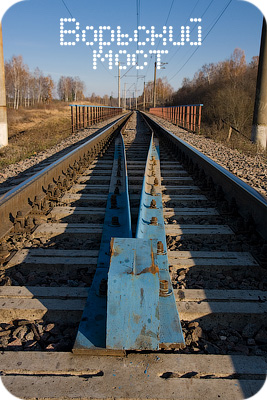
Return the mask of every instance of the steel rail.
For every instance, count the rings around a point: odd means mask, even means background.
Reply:
[[[68,168],[73,168],[73,165],[78,161],[89,156],[88,152],[93,151],[95,155],[99,152],[105,143],[117,129],[122,127],[123,124],[127,121],[131,114],[130,112],[114,122],[111,126],[107,128],[103,131],[66,155],[62,157],[11,190],[4,194],[0,200],[0,219],[1,223],[0,230],[0,239],[12,231],[14,222],[18,211],[21,211],[22,215],[25,216],[30,212],[32,208],[31,204],[34,200],[35,196],[46,193],[48,186],[56,182],[60,175],[65,175]]]
[[[254,220],[256,229],[261,236],[265,239],[267,239],[267,201],[261,194],[237,177],[208,157],[192,146],[176,136],[147,115],[142,113],[144,117],[161,137],[163,138],[166,144],[172,145],[172,148],[176,150],[177,154],[182,161],[185,162],[189,161],[193,163],[192,168],[198,166],[199,170],[202,169],[206,175],[212,177],[213,182],[217,185],[222,187],[226,199],[230,204],[234,198],[235,199],[240,215],[245,218],[251,216]]]

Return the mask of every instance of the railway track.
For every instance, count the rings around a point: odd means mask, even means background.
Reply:
[[[177,139],[165,133],[148,119],[149,126],[140,114],[134,113],[123,129],[127,165],[133,236],[135,234],[143,179],[151,135],[150,124],[159,139],[162,196],[170,274],[185,339],[185,348],[169,351],[128,353],[126,358],[102,356],[80,356],[72,353],[77,332],[96,269],[113,162],[114,140],[118,126],[94,142],[79,156],[82,167],[77,164],[73,154],[71,172],[62,174],[62,167],[55,166],[57,172],[55,184],[49,188],[50,171],[45,172],[46,185],[41,195],[36,191],[37,199],[25,202],[23,191],[29,197],[27,189],[20,188],[21,198],[5,208],[9,211],[22,204],[22,210],[12,225],[8,214],[1,229],[4,245],[1,249],[0,324],[1,367],[3,384],[16,396],[26,398],[115,398],[240,399],[250,397],[261,388],[265,380],[267,347],[266,314],[267,310],[266,243],[259,235],[256,228],[262,233],[262,224],[257,215],[262,213],[262,222],[266,217],[266,204],[253,205],[254,220],[242,217],[249,201],[241,198],[239,211],[239,189],[229,189],[229,178],[224,189],[224,179],[213,173],[212,168],[195,161],[199,154],[190,159],[189,150],[175,145]],[[27,187],[37,183],[34,179]],[[65,169],[71,162],[69,157]]]

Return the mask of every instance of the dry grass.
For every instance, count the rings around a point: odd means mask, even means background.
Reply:
[[[208,125],[202,124],[201,131],[201,135],[223,145],[244,154],[252,156],[255,156],[260,153],[263,158],[267,159],[267,151],[260,151],[255,144],[251,142],[249,135],[243,135],[234,131],[232,131],[231,137],[229,141],[227,141],[228,135],[228,129],[226,128],[218,129],[216,125],[212,126],[212,127]]]
[[[56,102],[50,105],[43,105],[42,107],[27,109],[21,108],[18,110],[8,109],[9,145],[0,150],[0,168],[4,168],[6,166],[27,158],[58,143],[71,134],[70,107],[64,103]]]

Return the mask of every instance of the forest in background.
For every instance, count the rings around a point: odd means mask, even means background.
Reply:
[[[238,130],[249,139],[251,134],[251,130],[253,115],[256,87],[258,64],[258,57],[253,57],[250,63],[247,64],[244,51],[236,48],[229,59],[216,63],[206,64],[196,73],[192,79],[185,78],[181,88],[172,94],[172,99],[165,105],[203,104],[203,120],[204,125],[202,130],[210,131],[210,133],[222,130],[225,121],[226,125],[230,124]]]
[[[202,126],[206,133],[211,135],[219,132],[225,127],[231,125],[238,130],[249,139],[251,130],[255,97],[258,62],[258,57],[253,57],[251,62],[247,64],[244,51],[236,48],[228,60],[203,65],[201,69],[197,71],[192,79],[184,78],[181,89],[174,91],[167,78],[158,78],[156,82],[157,106],[165,106],[203,103],[203,122]],[[20,107],[35,107],[42,104],[48,104],[57,99],[66,102],[89,102],[93,104],[112,106],[118,106],[118,98],[106,95],[100,96],[93,93],[89,96],[85,97],[85,85],[79,77],[61,76],[56,84],[50,75],[45,76],[39,68],[30,73],[28,65],[24,63],[22,56],[13,56],[11,60],[5,62],[7,106],[16,110]],[[145,88],[146,108],[152,107],[153,102],[153,81],[148,81]],[[142,110],[144,93],[137,97],[138,107]],[[123,95],[120,103],[124,105]],[[135,106],[135,102],[132,98],[132,106]]]

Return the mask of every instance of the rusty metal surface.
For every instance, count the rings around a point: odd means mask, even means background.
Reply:
[[[68,168],[73,166],[76,161],[87,155],[87,152],[97,147],[102,141],[107,139],[117,129],[126,121],[130,114],[127,114],[120,118],[111,126],[100,133],[96,136],[58,160],[11,190],[1,197],[0,202],[0,218],[1,222],[0,231],[0,239],[8,233],[13,227],[13,221],[18,211],[22,211],[24,215],[31,211],[31,202],[33,202],[36,195],[44,194],[50,184],[57,180],[59,176],[65,173]]]
[[[147,114],[143,114],[145,118],[163,139],[176,149],[178,156],[185,161],[187,158],[191,160],[194,166],[198,166],[199,169],[203,169],[206,175],[212,177],[214,183],[223,188],[225,198],[230,204],[233,199],[235,199],[237,204],[239,213],[245,218],[251,216],[255,222],[256,228],[260,235],[265,239],[267,239],[267,200],[259,193],[247,184],[224,168],[178,137],[151,119]]]

